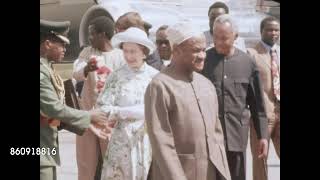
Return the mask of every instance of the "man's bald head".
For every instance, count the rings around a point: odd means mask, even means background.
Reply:
[[[229,15],[222,15],[218,17],[214,23],[213,28],[214,45],[217,52],[226,56],[230,54],[232,51],[234,42],[238,35],[238,29],[235,23]]]

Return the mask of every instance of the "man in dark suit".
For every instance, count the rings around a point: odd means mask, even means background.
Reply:
[[[261,159],[267,156],[267,121],[264,103],[263,94],[258,68],[252,58],[234,46],[234,41],[237,36],[237,27],[229,15],[220,15],[215,21],[213,26],[214,48],[208,49],[204,67],[202,74],[212,81],[215,86],[217,92],[219,104],[219,117],[223,128],[226,145],[227,158],[232,180],[245,180],[245,158],[248,137],[249,125],[250,124],[246,114],[246,108],[249,104],[254,125],[259,139],[258,155]]]

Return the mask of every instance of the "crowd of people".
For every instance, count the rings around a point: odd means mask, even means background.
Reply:
[[[164,24],[157,29],[155,43],[148,36],[151,25],[142,19],[138,12],[129,12],[121,16],[114,22],[106,16],[99,16],[90,21],[88,29],[89,33],[90,46],[84,48],[74,62],[73,77],[80,86],[76,87],[81,110],[70,108],[64,102],[65,89],[62,80],[50,64],[54,62],[60,62],[64,56],[66,44],[70,43],[66,35],[71,22],[56,22],[40,20],[40,147],[56,148],[58,153],[40,155],[40,180],[56,180],[56,166],[60,165],[59,153],[58,130],[65,129],[77,134],[76,141],[76,153],[78,172],[78,180],[230,180],[246,180],[246,150],[250,131],[250,139],[253,158],[253,180],[268,180],[267,160],[270,140],[272,141],[280,159],[280,47],[277,43],[280,37],[280,24],[278,19],[270,16],[263,19],[260,24],[261,40],[253,47],[246,47],[244,39],[239,36],[237,24],[229,14],[228,5],[218,1],[208,8],[209,31],[201,32],[189,22],[178,23],[169,26]]]

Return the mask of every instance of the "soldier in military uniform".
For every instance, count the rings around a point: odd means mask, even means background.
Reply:
[[[55,22],[43,20],[40,20],[40,148],[47,150],[40,153],[40,180],[56,180],[56,166],[60,165],[58,135],[58,130],[62,127],[79,135],[81,135],[88,129],[92,130],[95,134],[101,138],[106,138],[110,129],[107,125],[107,114],[100,111],[82,111],[68,107],[64,102],[64,94],[65,92],[62,79],[54,70],[51,66],[52,61],[58,62],[62,60],[66,51],[65,48],[66,44],[70,44],[66,35],[70,25],[70,21],[62,22]]]

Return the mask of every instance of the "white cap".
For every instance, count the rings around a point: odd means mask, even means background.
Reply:
[[[166,33],[171,44],[174,45],[174,44],[178,45],[185,41],[186,40],[192,37],[200,35],[202,32],[189,22],[182,22],[184,23],[179,23],[172,25],[174,26],[169,26],[169,27],[166,32]]]

